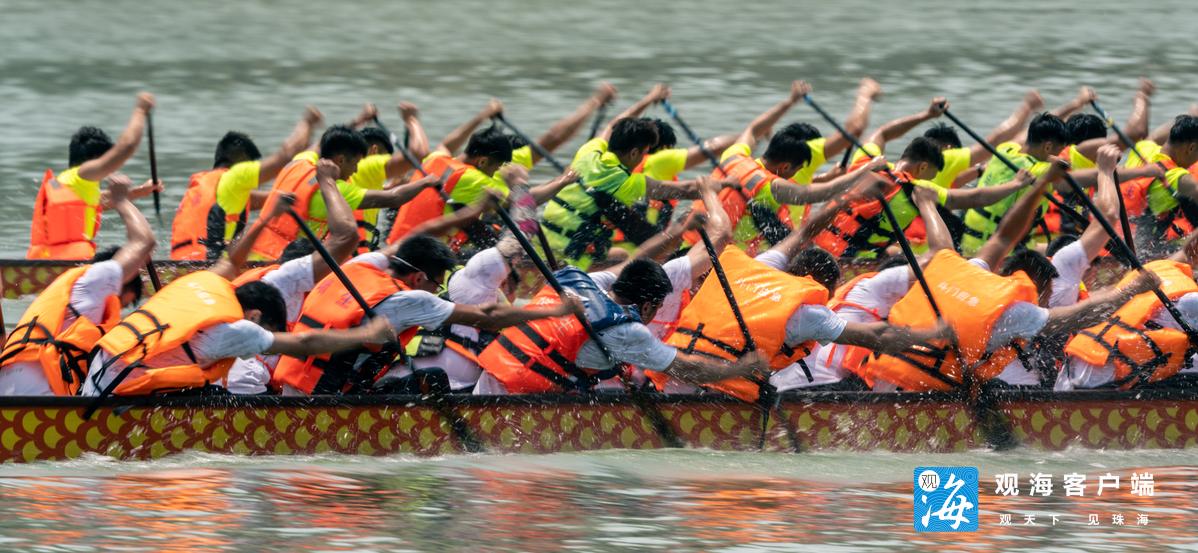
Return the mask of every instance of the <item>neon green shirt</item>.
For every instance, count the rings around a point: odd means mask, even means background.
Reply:
[[[232,165],[221,177],[216,188],[216,200],[219,207],[230,217],[240,214],[245,210],[249,203],[251,193],[259,187],[260,169],[261,165],[259,161],[245,161]],[[232,240],[237,224],[226,224],[224,240]]]
[[[971,161],[971,152],[969,148],[950,148],[942,150],[942,154],[944,163],[943,167],[931,180],[939,186],[949,189],[953,188],[956,180],[959,175],[969,168]]]
[[[79,168],[75,167],[64,171],[55,177],[59,184],[68,188],[87,204],[85,211],[84,232],[87,239],[94,239],[95,235],[99,201],[101,195],[100,182],[87,180],[79,176]]]
[[[646,157],[643,163],[643,173],[650,178],[662,181],[672,181],[677,179],[678,174],[685,170],[689,154],[688,150],[679,148],[672,148],[660,150]]]
[[[820,137],[808,141],[807,144],[810,150],[811,156],[811,160],[790,179],[797,184],[812,184],[816,171],[826,163],[825,148],[826,142],[826,138]]]

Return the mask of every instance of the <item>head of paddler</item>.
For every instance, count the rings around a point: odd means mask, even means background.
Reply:
[[[278,265],[297,259],[311,255],[316,250],[312,242],[305,238],[298,238],[291,242],[285,247],[283,252],[277,260]]]
[[[841,276],[841,271],[837,260],[832,254],[821,248],[813,246],[800,251],[792,260],[786,271],[792,275],[809,277],[828,289],[830,295],[834,293]]]
[[[465,163],[473,166],[486,175],[494,175],[505,164],[510,162],[512,158],[512,151],[516,148],[512,137],[506,134],[495,124],[476,132],[471,136],[464,150]]]
[[[77,130],[71,138],[69,148],[69,167],[74,168],[94,159],[98,159],[111,149],[114,144],[110,137],[101,129],[91,126],[83,126]]]
[[[1048,308],[1052,290],[1052,281],[1060,276],[1057,270],[1048,258],[1043,254],[1035,250],[1024,248],[1020,248],[1007,257],[1000,269],[999,274],[1003,276],[1010,276],[1018,272],[1022,272],[1028,276],[1036,286],[1038,293],[1038,305]]]
[[[811,150],[806,141],[793,134],[779,133],[771,138],[768,146],[762,157],[762,162],[767,171],[786,179],[791,178],[811,161]]]
[[[394,147],[391,142],[389,135],[381,129],[377,127],[364,127],[360,131],[368,146],[367,155],[369,156],[382,154],[389,155],[394,154]]]
[[[787,125],[780,130],[778,134],[785,134],[790,135],[799,140],[806,142],[820,138],[822,138],[822,133],[814,126],[805,122],[796,122]]]
[[[677,145],[677,139],[675,131],[671,124],[659,118],[645,118],[653,123],[657,131],[658,137],[657,143],[652,147],[649,153],[651,154],[662,150],[675,148]]]
[[[895,171],[908,173],[917,179],[930,180],[943,168],[944,164],[942,149],[938,143],[930,139],[921,136],[914,139],[904,150],[901,157],[895,165]]]
[[[287,320],[286,305],[281,293],[278,289],[271,285],[260,281],[250,281],[236,288],[235,294],[242,309],[245,319],[258,325],[269,332],[286,332]]]
[[[340,169],[340,180],[348,180],[357,170],[358,162],[367,154],[368,146],[366,141],[360,132],[344,125],[333,125],[326,130],[320,139],[320,149],[321,157],[332,161],[337,164]]]
[[[448,274],[457,264],[457,259],[452,251],[444,242],[426,234],[418,234],[407,238],[401,243],[395,255],[390,258],[390,271],[395,278],[414,290],[421,290],[436,294],[445,285]]]
[[[1045,112],[1039,114],[1032,118],[1028,128],[1025,152],[1040,161],[1048,161],[1050,156],[1055,156],[1070,144],[1070,135],[1064,121],[1054,114]]]
[[[922,136],[936,143],[942,151],[945,150],[963,148],[962,143],[956,129],[944,123],[937,123],[925,131]]]
[[[125,282],[122,287],[120,294],[120,304],[122,308],[135,304],[141,301],[144,291],[144,283],[139,274]],[[116,254],[120,250],[120,246],[113,245],[97,251],[90,262],[95,263],[111,260]]]
[[[628,263],[620,273],[612,288],[612,300],[618,304],[636,309],[642,321],[652,321],[667,296],[673,292],[673,286],[661,265],[651,259],[639,258]]]
[[[1168,140],[1163,148],[1164,153],[1170,157],[1179,167],[1189,167],[1198,162],[1198,117],[1184,113],[1176,118],[1171,128]]]
[[[1065,122],[1069,137],[1069,143],[1076,145],[1094,139],[1106,138],[1108,134],[1108,130],[1105,123],[1101,118],[1094,114],[1088,113],[1077,113],[1070,116]]]
[[[630,117],[618,120],[614,123],[608,145],[608,151],[616,156],[624,167],[631,168],[638,166],[646,155],[655,147],[659,140],[657,126],[652,121],[642,118],[634,118]]]
[[[259,160],[262,156],[257,146],[247,134],[236,131],[228,131],[218,143],[215,151],[213,168],[227,168],[242,162]]]

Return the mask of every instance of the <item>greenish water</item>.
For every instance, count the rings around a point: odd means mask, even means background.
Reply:
[[[970,3],[766,1],[734,4],[704,0],[683,3],[603,2],[356,2],[273,1],[148,3],[124,0],[61,2],[8,0],[0,18],[0,227],[0,257],[20,256],[26,247],[32,199],[43,170],[64,168],[68,136],[81,124],[97,124],[116,136],[128,116],[134,92],[146,88],[159,96],[155,124],[162,176],[165,181],[163,238],[189,174],[210,167],[214,142],[229,128],[250,132],[265,152],[282,140],[308,102],[319,106],[331,122],[351,118],[365,100],[380,104],[384,121],[396,126],[395,100],[415,101],[434,141],[495,96],[504,100],[508,118],[535,135],[581,102],[601,79],[617,85],[622,107],[658,80],[674,85],[674,102],[700,134],[732,132],[785,93],[788,80],[806,78],[816,86],[815,97],[834,114],[846,113],[859,77],[873,75],[887,92],[874,111],[875,123],[924,108],[932,95],[948,95],[959,117],[984,130],[1004,118],[1030,87],[1040,88],[1050,106],[1062,103],[1083,83],[1095,86],[1113,116],[1125,118],[1138,76],[1149,75],[1158,83],[1151,124],[1160,124],[1198,98],[1192,86],[1198,53],[1192,2],[1170,0],[1141,4],[1115,1]],[[41,551],[344,550],[565,550],[975,550],[1195,550],[1193,452],[975,453],[951,456],[906,456],[877,453],[766,455],[689,452],[620,452],[536,457],[488,456],[425,460],[344,457],[287,459],[187,456],[151,463],[119,463],[101,459],[0,469],[0,549]],[[928,463],[982,467],[982,532],[963,537],[915,535],[911,528],[911,470]],[[1097,473],[1149,469],[1158,476],[1158,496],[1150,501],[993,497],[993,473],[1043,471]],[[1082,525],[1091,513],[1127,512],[1128,527]],[[109,217],[100,241],[112,243],[124,236],[117,219]],[[125,169],[137,179],[149,177],[144,150]],[[4,302],[6,320],[16,320],[25,302]],[[800,105],[785,120],[817,120]],[[1040,513],[1039,526],[1022,526],[1024,511]],[[1015,513],[1013,527],[998,527],[999,513]],[[1153,515],[1147,527],[1134,525],[1139,509]],[[1047,526],[1053,512],[1068,524]]]

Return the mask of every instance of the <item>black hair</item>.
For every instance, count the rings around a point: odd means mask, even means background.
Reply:
[[[1050,289],[1052,280],[1061,276],[1046,256],[1032,249],[1021,249],[1011,254],[1002,264],[1000,274],[1004,276],[1010,276],[1022,270],[1029,277],[1040,291]]]
[[[926,162],[936,167],[938,171],[943,169],[944,165],[944,160],[941,148],[938,143],[930,139],[923,137],[916,137],[904,150],[900,158],[913,163]]]
[[[83,126],[76,131],[71,138],[69,148],[69,167],[76,167],[86,162],[103,156],[114,144],[110,137],[101,129],[91,126]]]
[[[677,137],[674,129],[671,124],[659,118],[646,118],[655,124],[658,136],[657,144],[652,148],[655,151],[677,147]]]
[[[840,279],[841,271],[836,259],[832,254],[818,247],[808,247],[798,253],[789,265],[787,272],[797,276],[807,276],[813,279],[830,290],[834,290]]]
[[[384,149],[389,154],[394,154],[394,147],[388,134],[378,127],[365,127],[359,131],[368,145],[377,145]]]
[[[397,276],[407,275],[421,270],[430,278],[434,278],[454,268],[457,264],[457,258],[449,247],[443,242],[427,234],[416,234],[405,239],[400,245],[395,257],[391,261],[391,268]]]
[[[806,141],[792,134],[778,133],[771,139],[763,157],[765,161],[773,163],[789,163],[796,169],[803,167],[812,159],[811,151]]]
[[[907,266],[908,264],[906,257],[900,254],[898,255],[892,255],[886,258],[877,266],[876,270],[880,272],[881,271],[895,267],[902,266]]]
[[[943,123],[937,123],[925,131],[922,136],[937,143],[943,148],[950,148],[954,149],[962,147],[962,143],[956,130],[952,127]]]
[[[310,255],[316,250],[313,244],[306,238],[298,238],[287,245],[277,261],[280,264]]]
[[[494,125],[473,134],[470,138],[465,148],[465,154],[469,157],[485,157],[501,163],[510,162],[513,148],[512,138],[503,133],[499,127]]]
[[[1170,130],[1168,142],[1175,144],[1198,142],[1198,117],[1186,114],[1183,114],[1176,117]]]
[[[521,136],[512,134],[514,135],[509,135],[509,140],[511,144],[511,148],[513,151],[522,147],[529,146],[529,142]]]
[[[122,285],[122,292],[129,292],[133,294],[135,303],[140,301],[144,293],[144,282],[139,275]],[[113,245],[96,251],[91,261],[92,264],[103,262],[113,259],[117,252],[120,250],[120,246]]]
[[[1107,136],[1107,127],[1104,121],[1096,115],[1088,113],[1078,113],[1069,117],[1065,123],[1070,138],[1070,142],[1074,144],[1079,144],[1085,141],[1098,138],[1103,138]]]
[[[287,321],[287,314],[285,302],[280,291],[272,285],[259,281],[251,281],[237,287],[235,293],[243,311],[256,310],[260,311],[260,317],[258,325],[269,331],[276,332],[286,331]]]
[[[247,134],[236,131],[229,131],[221,138],[216,147],[213,168],[228,167],[240,161],[252,161],[261,159],[261,154],[255,143]]]
[[[669,277],[658,263],[652,260],[643,258],[637,258],[628,263],[612,286],[612,292],[623,299],[628,300],[637,305],[646,304],[660,304],[673,290]]]
[[[368,144],[361,133],[345,125],[334,125],[325,130],[321,138],[320,143],[321,157],[330,159],[339,155],[344,155],[352,157],[364,157],[368,151]]]
[[[1027,136],[1027,145],[1036,145],[1051,141],[1062,145],[1069,144],[1069,133],[1064,122],[1057,116],[1051,113],[1045,112],[1037,115],[1030,121]]]
[[[1063,248],[1077,241],[1080,238],[1074,234],[1062,234],[1049,242],[1045,250],[1045,255],[1050,258],[1054,256]]]
[[[803,122],[797,122],[789,124],[782,128],[778,134],[785,134],[793,136],[803,141],[807,141],[823,137],[821,132],[811,124]]]
[[[658,143],[658,135],[657,126],[649,120],[638,118],[630,117],[621,119],[615,122],[609,141],[609,151],[616,153],[625,153],[644,148],[650,148]]]

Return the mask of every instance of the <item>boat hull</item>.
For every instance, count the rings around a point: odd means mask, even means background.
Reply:
[[[666,444],[640,407],[622,396],[453,397],[444,399],[404,396],[300,398],[260,397],[215,397],[115,400],[98,410],[90,420],[82,420],[89,398],[0,398],[0,462],[26,462],[71,459],[92,453],[122,459],[152,459],[188,451],[248,455],[293,455],[335,453],[363,455],[409,454],[429,457],[467,452],[449,420],[458,416],[485,453],[544,453],[612,449],[658,449]],[[786,395],[767,425],[765,447],[769,451],[882,450],[901,452],[953,452],[987,447],[987,441],[969,408],[950,397],[912,394],[819,393]],[[1143,392],[1001,393],[994,397],[994,408],[1002,414],[1019,446],[1048,450],[1076,447],[1103,449],[1177,448],[1198,447],[1198,394],[1180,391]],[[719,398],[653,395],[651,401],[686,447],[734,451],[757,451],[763,412],[754,406]]]

